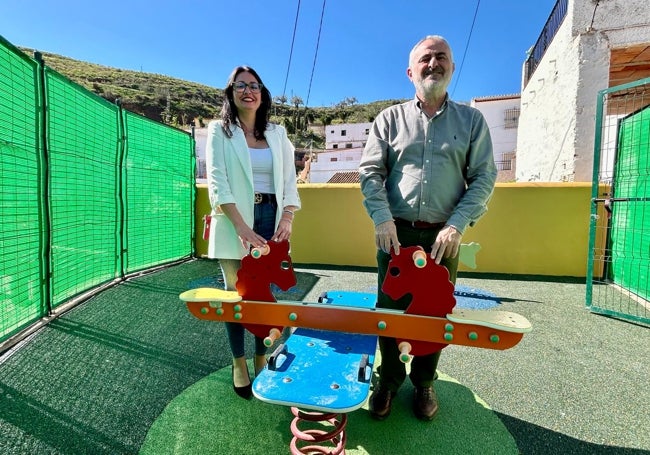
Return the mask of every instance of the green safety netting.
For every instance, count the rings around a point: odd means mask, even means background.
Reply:
[[[42,242],[41,233],[42,215],[41,194],[42,188],[40,133],[41,128],[39,107],[41,103],[38,74],[38,65],[0,37],[0,281],[0,340],[40,318],[44,314],[42,279]]]
[[[612,262],[610,273],[610,280],[646,300],[650,300],[650,285],[647,266],[650,262],[650,214],[648,210],[650,199],[650,105],[644,109],[629,116],[620,122],[618,140],[618,149],[614,175],[613,196],[617,202],[614,203],[611,221],[611,240]]]
[[[120,137],[118,127],[119,108],[85,91],[54,71],[46,69],[45,74],[46,100],[48,108],[47,123],[47,146],[50,181],[49,190],[52,286],[53,305],[56,306],[82,291],[119,277],[119,195],[118,166]]]
[[[129,112],[99,97],[28,56],[0,36],[0,188],[0,297],[0,342],[4,341],[62,304],[105,283],[116,281],[131,273],[192,256],[194,228],[194,139],[187,133]]]
[[[125,156],[126,234],[126,243],[125,268],[128,273],[153,266],[161,260],[171,261],[182,257],[192,251],[193,239],[191,235],[193,231],[193,200],[188,196],[193,194],[194,184],[194,147],[187,147],[187,137],[181,136],[172,128],[161,128],[148,118],[124,111],[124,126],[128,139]]]

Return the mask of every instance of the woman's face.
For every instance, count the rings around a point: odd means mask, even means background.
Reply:
[[[233,86],[233,97],[235,105],[239,112],[246,111],[251,111],[256,112],[261,104],[261,97],[262,95],[259,81],[250,73],[245,71],[238,74],[235,78]]]

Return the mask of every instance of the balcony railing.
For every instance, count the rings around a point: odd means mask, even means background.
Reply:
[[[568,7],[568,0],[558,0],[553,9],[537,41],[531,50],[527,58],[525,66],[525,73],[524,86],[526,86],[531,77],[541,60],[545,52],[550,45],[552,41],[563,21],[566,15]]]

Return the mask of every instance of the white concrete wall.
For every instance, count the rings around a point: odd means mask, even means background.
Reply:
[[[521,95],[521,111],[517,143],[517,181],[523,182],[534,181],[574,181],[587,182],[592,180],[596,104],[599,91],[609,87],[609,60],[611,50],[625,45],[650,42],[650,29],[648,0],[616,0],[600,1],[597,6],[592,0],[569,0],[567,16]]]
[[[569,11],[561,26],[528,83],[521,93],[521,108],[517,144],[517,167],[516,178],[518,182],[551,181],[569,180],[573,174],[573,149],[575,125],[575,94],[579,80],[577,44],[574,42],[571,30],[571,15]]]

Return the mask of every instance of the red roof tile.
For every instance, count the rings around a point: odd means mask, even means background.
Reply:
[[[358,171],[354,171],[350,172],[338,172],[333,175],[326,183],[360,183],[360,180]]]

